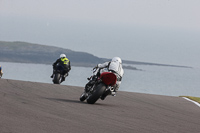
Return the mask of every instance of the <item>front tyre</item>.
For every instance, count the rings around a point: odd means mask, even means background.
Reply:
[[[84,102],[83,101],[87,98],[85,91],[80,97],[80,101]]]
[[[105,92],[106,88],[105,84],[101,83],[97,85],[95,90],[94,90],[93,94],[88,97],[87,102],[87,103],[92,104],[93,104],[99,99],[101,95]]]

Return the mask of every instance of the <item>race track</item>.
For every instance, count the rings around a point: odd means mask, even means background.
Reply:
[[[83,87],[79,87],[62,85],[58,85],[42,83],[22,81],[4,79],[0,79],[0,133],[200,133],[200,107],[191,102],[179,97],[164,96],[147,94],[125,92],[119,91],[116,97],[109,96],[104,101],[100,100],[94,105],[87,104],[86,102],[80,102],[79,97],[83,91]]]

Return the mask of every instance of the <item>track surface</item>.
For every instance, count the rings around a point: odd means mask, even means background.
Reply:
[[[14,80],[0,79],[0,133],[200,133],[200,108],[194,104],[182,98],[178,97],[165,96],[145,94],[125,92],[119,91],[116,97],[109,96],[104,101],[98,100],[96,104],[92,105],[79,101],[79,97],[83,91],[82,87],[69,86],[63,85],[58,85],[42,83],[20,81]]]

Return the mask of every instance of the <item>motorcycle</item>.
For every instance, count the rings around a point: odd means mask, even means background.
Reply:
[[[91,80],[85,85],[85,89],[84,91],[80,97],[80,101],[82,101],[86,100],[88,104],[94,104],[100,97],[103,100],[109,94],[115,91],[113,86],[116,84],[117,80],[117,78],[115,74],[111,72],[102,72],[100,75],[100,70],[99,68],[95,68],[93,72],[94,74],[97,70],[100,76],[93,75],[89,80]]]
[[[64,74],[64,67],[58,63],[57,65],[56,63],[56,66],[54,70],[53,79],[52,80],[54,84],[59,84],[63,82],[63,79],[62,81]]]

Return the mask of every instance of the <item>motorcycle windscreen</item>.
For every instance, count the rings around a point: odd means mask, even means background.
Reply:
[[[116,84],[117,79],[116,75],[110,72],[104,72],[100,75],[100,79],[102,79],[103,83],[107,85],[111,85],[111,86]]]

